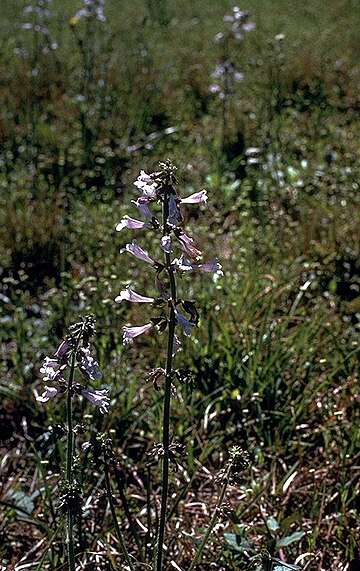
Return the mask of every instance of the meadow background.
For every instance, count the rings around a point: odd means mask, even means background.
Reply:
[[[96,350],[103,376],[98,385],[110,388],[111,406],[105,417],[84,403],[76,410],[85,430],[109,432],[122,476],[113,486],[130,551],[136,551],[133,527],[151,552],[154,509],[160,493],[159,466],[150,464],[146,453],[161,436],[161,395],[146,378],[151,368],[164,365],[165,349],[161,337],[146,335],[129,347],[122,347],[122,325],[145,322],[143,309],[114,304],[114,298],[129,282],[144,294],[153,295],[153,285],[139,264],[118,252],[134,236],[114,229],[124,214],[137,215],[128,208],[140,168],[152,173],[169,156],[177,166],[181,195],[207,188],[210,200],[200,211],[188,210],[190,231],[208,259],[219,257],[225,274],[221,279],[194,278],[179,284],[201,309],[201,323],[177,357],[177,365],[192,370],[193,385],[180,386],[172,406],[172,436],[185,446],[178,470],[172,473],[165,569],[187,569],[210,518],[218,492],[216,479],[233,444],[240,445],[250,453],[251,467],[230,490],[199,569],[247,569],[250,556],[264,548],[309,570],[358,570],[359,521],[357,511],[359,440],[358,378],[360,293],[359,252],[360,239],[359,156],[360,4],[355,0],[296,0],[242,1],[256,27],[224,53],[213,37],[225,29],[224,15],[232,12],[233,3],[226,0],[107,0],[104,5],[105,18],[74,19],[81,1],[2,0],[0,14],[0,285],[1,358],[0,569],[63,569],[62,517],[57,508],[63,448],[61,433],[64,409],[60,400],[41,405],[34,398],[44,390],[39,370],[45,355],[52,355],[71,323],[92,312],[97,320]],[[102,491],[103,478],[86,453],[79,451],[84,492],[77,550],[79,570],[110,570],[124,567]],[[214,68],[226,55],[245,76],[222,101],[211,89]],[[47,8],[48,15],[27,6]]]

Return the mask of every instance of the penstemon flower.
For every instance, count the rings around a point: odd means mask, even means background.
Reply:
[[[201,263],[202,251],[195,246],[193,237],[187,234],[183,229],[184,217],[180,209],[182,205],[206,204],[208,198],[206,189],[181,199],[177,192],[177,180],[175,174],[176,169],[171,162],[160,163],[160,170],[149,174],[142,170],[134,185],[141,195],[131,201],[137,208],[144,221],[135,219],[125,215],[116,227],[117,230],[130,229],[147,231],[158,234],[158,256],[153,257],[135,240],[125,245],[119,252],[129,253],[141,261],[151,265],[155,275],[155,284],[158,294],[140,295],[128,287],[114,299],[118,303],[125,301],[151,304],[161,310],[161,314],[153,317],[143,326],[123,326],[123,342],[126,346],[139,336],[151,330],[167,331],[167,356],[165,368],[157,367],[153,378],[155,389],[160,390],[158,382],[160,376],[165,380],[161,385],[164,391],[162,443],[158,445],[163,463],[162,496],[156,553],[156,571],[162,571],[162,557],[165,528],[168,490],[169,464],[174,456],[170,436],[170,397],[177,392],[173,386],[175,378],[181,378],[173,368],[173,359],[181,346],[181,342],[176,332],[178,327],[186,337],[198,326],[199,315],[194,301],[183,299],[178,296],[176,279],[176,275],[194,271],[211,272],[222,274],[220,264],[217,260]]]
[[[110,401],[107,389],[99,390],[89,389],[77,382],[73,382],[69,383],[66,379],[67,374],[71,377],[71,369],[77,369],[85,381],[101,379],[102,375],[99,371],[98,364],[90,352],[89,339],[94,329],[93,321],[93,317],[87,317],[83,322],[72,327],[73,332],[66,337],[59,346],[54,354],[54,357],[45,357],[43,365],[39,371],[44,375],[42,380],[46,383],[51,382],[55,386],[50,386],[46,384],[44,392],[36,397],[37,402],[45,403],[57,395],[69,391],[73,394],[81,395],[99,408],[102,413],[107,412],[108,406]],[[83,326],[84,331],[80,330]]]
[[[153,303],[156,299],[152,297],[143,296],[131,290],[129,286],[128,285],[126,289],[121,291],[119,295],[115,299],[116,302],[119,303],[124,300],[132,302],[145,303]]]
[[[142,326],[126,327],[125,325],[123,328],[123,342],[125,345],[131,343],[132,340],[140,335],[141,335],[146,332],[153,327],[153,323],[149,323]]]
[[[45,403],[60,394],[66,394],[67,441],[66,450],[66,461],[63,479],[59,485],[62,492],[60,506],[67,512],[66,543],[68,558],[68,571],[76,571],[74,536],[74,517],[81,512],[81,487],[77,479],[74,458],[76,433],[74,429],[73,412],[73,395],[80,395],[99,408],[101,413],[107,413],[110,401],[107,388],[99,390],[84,386],[75,379],[77,371],[86,382],[102,378],[97,362],[91,354],[90,347],[90,338],[95,334],[95,322],[93,316],[86,316],[83,320],[70,327],[70,332],[55,351],[54,357],[46,357],[40,372],[44,375],[43,380],[53,385],[45,385],[45,391],[36,397],[38,402]]]

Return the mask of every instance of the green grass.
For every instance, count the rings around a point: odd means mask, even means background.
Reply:
[[[112,403],[105,418],[80,403],[74,413],[87,431],[78,437],[84,508],[78,527],[78,561],[82,569],[121,569],[124,565],[104,497],[104,477],[80,446],[94,430],[104,431],[111,436],[119,472],[112,474],[119,518],[132,555],[138,552],[128,515],[130,511],[149,563],[161,488],[160,463],[150,463],[147,453],[161,438],[162,393],[146,380],[151,368],[165,365],[165,337],[148,334],[129,347],[122,347],[122,325],[144,323],[151,315],[145,308],[119,306],[112,300],[127,283],[148,296],[156,292],[152,280],[138,262],[118,252],[134,236],[130,231],[114,232],[123,214],[136,215],[129,205],[136,192],[132,184],[141,169],[156,171],[158,162],[172,156],[185,194],[207,187],[210,201],[200,211],[187,207],[189,231],[208,259],[219,257],[225,276],[215,280],[196,277],[179,281],[180,296],[196,300],[201,312],[200,328],[185,343],[175,366],[191,369],[194,384],[179,385],[172,403],[172,434],[185,447],[177,471],[171,473],[165,569],[188,568],[209,523],[220,491],[217,479],[232,445],[240,445],[250,453],[251,468],[227,490],[226,501],[198,569],[247,569],[245,541],[250,555],[265,548],[273,553],[277,541],[299,531],[298,539],[274,553],[311,571],[342,570],[355,555],[359,529],[356,504],[359,439],[358,370],[360,293],[359,252],[360,239],[358,110],[359,46],[357,39],[360,15],[358,2],[244,2],[239,7],[249,10],[256,27],[231,54],[245,78],[230,101],[224,134],[221,104],[209,91],[210,75],[222,53],[212,37],[224,27],[222,17],[232,9],[232,2],[162,2],[154,12],[155,2],[107,0],[107,23],[86,31],[82,22],[71,29],[68,22],[82,3],[54,0],[49,28],[60,48],[37,56],[33,32],[21,29],[26,1],[3,0],[1,17],[0,210],[0,337],[1,365],[0,564],[11,570],[27,562],[34,569],[61,569],[64,565],[64,523],[57,506],[64,448],[59,426],[64,420],[64,407],[55,401],[41,407],[34,398],[44,387],[39,370],[44,356],[52,354],[71,323],[89,312],[97,316],[96,350],[105,382],[109,385]],[[260,146],[260,165],[246,165],[245,147]],[[140,232],[138,236],[151,252],[157,244]],[[234,159],[228,147],[237,141],[240,146]],[[83,41],[88,60],[82,60],[79,39]],[[28,50],[29,58],[14,52],[17,48]],[[39,70],[31,76],[31,58]]]

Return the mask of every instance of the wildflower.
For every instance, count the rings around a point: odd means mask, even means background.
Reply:
[[[36,397],[36,401],[44,403],[49,401],[49,399],[54,397],[58,394],[65,391],[67,389],[63,386],[55,387],[50,387],[45,385],[45,391],[41,394],[43,395],[39,395]]]
[[[157,182],[154,181],[154,177],[159,173],[153,173],[152,175],[148,175],[145,171],[141,170],[139,176],[135,182],[134,181],[134,185],[141,190],[144,196],[151,197],[155,197],[158,186]]]
[[[192,266],[194,270],[196,270],[204,272],[217,272],[221,274],[219,275],[223,275],[222,268],[222,267],[217,258],[214,259],[208,262],[201,264],[196,264]]]
[[[213,79],[217,79],[218,81],[209,87],[210,91],[214,93],[219,93],[220,98],[223,99],[227,96],[233,93],[234,83],[238,83],[242,82],[244,78],[244,74],[238,71],[235,66],[234,63],[229,60],[226,60],[221,63],[216,65],[215,69],[211,76]]]
[[[172,241],[170,236],[169,235],[165,235],[161,238],[160,243],[162,248],[166,253],[170,253],[172,252],[171,247]]]
[[[182,223],[183,221],[183,217],[177,205],[177,203],[173,194],[171,194],[169,200],[169,210],[168,221],[170,225],[176,226]]]
[[[124,326],[123,329],[123,344],[125,345],[131,343],[133,339],[149,330],[153,327],[153,323],[149,323],[142,326],[138,326],[130,327]]]
[[[136,241],[137,240],[133,240],[131,244],[127,244],[125,247],[120,250],[120,253],[127,252],[131,253],[133,255],[137,258],[151,264],[155,264],[156,262],[149,256],[147,252],[140,247]]]
[[[39,371],[44,374],[43,381],[57,381],[62,379],[62,374],[67,365],[60,365],[57,359],[46,357],[44,361],[43,365]]]
[[[116,231],[120,231],[125,228],[134,229],[143,229],[149,226],[146,223],[138,220],[130,217],[131,216],[125,215],[117,225],[116,227]]]
[[[135,201],[135,200],[130,201],[136,205],[140,213],[147,218],[152,219],[153,217],[149,207],[150,201],[149,197],[144,196],[140,197]]]
[[[90,349],[82,347],[78,352],[80,357],[79,368],[81,372],[85,378],[93,380],[101,378],[102,376],[98,369],[98,364],[95,360],[90,354]]]
[[[208,199],[207,192],[205,189],[199,192],[195,193],[194,193],[180,200],[180,204],[191,204],[202,203],[206,203]]]
[[[108,412],[108,408],[110,403],[110,400],[108,396],[108,390],[104,389],[105,390],[99,390],[83,389],[81,392],[82,395],[94,405],[100,408],[100,412],[104,414]]]
[[[179,241],[183,249],[188,256],[196,259],[202,256],[202,252],[196,248],[193,244],[193,238],[189,237],[185,233],[181,231],[180,233],[176,234]]]
[[[183,330],[186,336],[190,336],[192,327],[194,327],[196,324],[188,320],[178,309],[179,308],[175,308],[174,310],[177,321]]]
[[[126,301],[142,303],[151,303],[155,301],[155,299],[156,298],[143,296],[131,290],[129,286],[128,285],[126,289],[121,291],[119,295],[115,298],[115,302],[120,303],[120,302],[125,300]]]
[[[69,349],[69,343],[67,339],[66,339],[62,341],[62,342],[59,346],[54,355],[58,358],[61,359],[63,359],[66,355]]]
[[[223,275],[222,268],[221,264],[219,262],[216,258],[208,262],[201,264],[193,264],[187,259],[183,255],[179,258],[174,258],[172,262],[172,266],[174,270],[185,272],[191,271],[195,270],[205,272],[217,272]]]
[[[83,0],[84,5],[75,15],[70,21],[73,25],[76,24],[82,20],[92,17],[94,17],[99,21],[103,22],[107,20],[104,13],[104,8],[105,0]]]

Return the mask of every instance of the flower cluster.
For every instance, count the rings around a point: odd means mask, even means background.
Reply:
[[[119,293],[115,300],[118,304],[123,301],[152,304],[159,308],[170,308],[175,324],[180,326],[186,336],[190,335],[193,328],[197,325],[199,316],[193,301],[177,298],[174,277],[176,273],[195,272],[221,272],[221,266],[217,259],[205,263],[201,261],[202,253],[194,244],[193,238],[185,233],[182,226],[184,218],[179,206],[191,204],[204,204],[208,201],[206,189],[181,199],[176,192],[177,180],[175,174],[175,167],[168,161],[160,164],[160,171],[149,174],[142,170],[134,184],[141,196],[131,202],[136,206],[142,219],[138,219],[125,215],[117,225],[115,230],[120,231],[126,228],[138,230],[153,230],[159,234],[159,246],[163,253],[164,262],[154,258],[134,240],[121,249],[120,253],[128,253],[153,267],[156,272],[155,282],[157,290],[157,296],[145,296],[135,292],[129,287]],[[123,340],[124,344],[130,343],[133,339],[155,327],[162,331],[169,325],[169,318],[166,312],[153,318],[147,323],[141,326],[123,327]],[[181,345],[179,338],[174,335],[174,353]],[[160,207],[162,213],[161,217],[157,217],[155,209]],[[163,279],[163,274],[167,275],[167,284]],[[179,254],[175,255],[175,250],[179,250]]]
[[[249,13],[241,10],[238,6],[233,6],[232,13],[224,16],[223,21],[230,25],[226,31],[217,33],[214,39],[215,43],[220,43],[229,38],[230,36],[234,41],[239,41],[243,40],[245,33],[246,33],[255,29],[255,24],[249,21]]]
[[[105,0],[83,0],[83,6],[75,15],[70,21],[70,25],[75,25],[79,22],[86,19],[93,17],[97,20],[101,22],[105,22],[106,18],[104,12]]]
[[[215,69],[210,76],[215,80],[209,87],[210,92],[218,94],[219,98],[223,100],[234,93],[234,84],[241,82],[244,78],[244,74],[238,70],[235,64],[229,57],[230,48],[233,44],[243,40],[245,33],[255,29],[255,24],[249,21],[249,13],[241,10],[238,6],[234,6],[231,14],[224,15],[224,21],[227,25],[227,29],[215,35],[214,42],[223,46],[223,54],[222,61],[216,65]]]
[[[43,375],[43,381],[52,385],[45,384],[45,390],[41,395],[37,396],[37,402],[46,403],[49,399],[67,391],[81,395],[98,407],[102,413],[108,412],[109,400],[107,389],[97,390],[86,388],[78,382],[73,383],[66,380],[66,374],[70,368],[76,369],[80,372],[83,378],[87,381],[100,379],[102,375],[99,371],[98,364],[90,352],[89,337],[93,335],[94,331],[94,322],[92,316],[85,318],[82,322],[78,323],[71,327],[71,331],[62,342],[57,349],[53,357],[46,357],[40,370]],[[73,375],[70,372],[69,379]]]
[[[233,94],[234,90],[234,84],[242,82],[244,78],[244,74],[238,71],[237,70],[235,65],[231,60],[226,60],[221,63],[217,64],[214,71],[210,76],[216,81],[211,84],[209,88],[210,92],[218,94],[220,99],[225,99],[227,95]]]
[[[52,0],[37,0],[32,4],[30,4],[23,9],[23,14],[29,19],[21,25],[23,30],[33,30],[33,32],[40,35],[43,39],[41,51],[45,54],[58,48],[58,44],[52,40],[50,31],[47,25],[49,20],[53,15],[50,9],[49,10]]]

